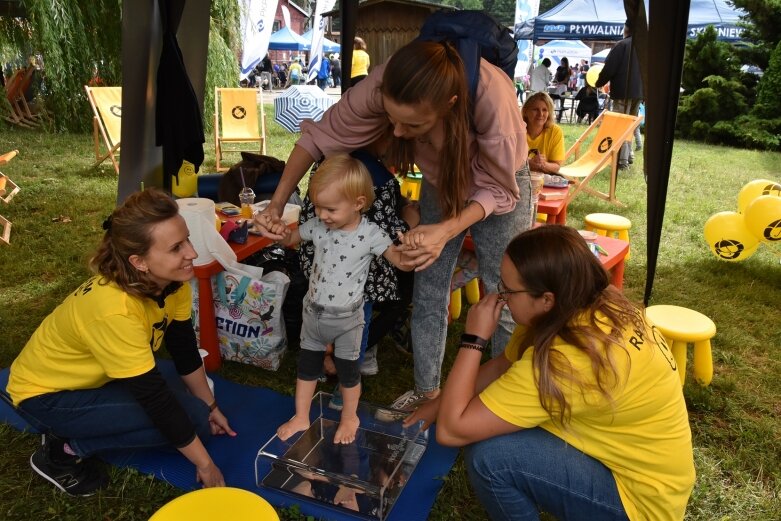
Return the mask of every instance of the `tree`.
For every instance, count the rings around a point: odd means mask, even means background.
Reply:
[[[43,65],[45,91],[41,93],[42,101],[51,117],[50,126],[54,131],[88,131],[91,127],[91,116],[83,87],[97,76],[106,85],[122,85],[121,60],[121,0],[24,0],[26,18],[12,17],[0,17],[0,50],[5,60],[24,63],[29,56],[38,56]],[[214,0],[211,4],[211,19],[204,124],[210,128],[213,107],[214,86],[236,85],[238,81],[239,9],[236,0]]]
[[[753,42],[753,45],[742,48],[738,51],[744,63],[754,64],[763,69],[767,68],[771,53],[781,38],[779,30],[781,26],[781,0],[733,0],[732,2],[735,6],[744,10],[748,13],[748,23],[742,36],[745,40]]]
[[[765,71],[759,83],[757,94],[757,100],[752,112],[754,116],[765,119],[769,119],[778,118],[781,113],[781,98],[779,98],[779,92],[781,92],[781,41],[776,46],[771,56],[768,68]]]
[[[515,9],[516,5],[514,0],[484,0],[484,9],[496,18],[500,23],[509,27],[513,27],[515,19]]]
[[[717,32],[712,26],[708,26],[697,38],[688,40],[686,44],[685,59],[682,77],[682,86],[686,94],[691,94],[705,86],[703,82],[707,76],[718,76],[728,79],[736,79],[739,72],[739,65],[731,46],[724,42],[717,41]]]

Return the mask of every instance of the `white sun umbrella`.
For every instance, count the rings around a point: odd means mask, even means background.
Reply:
[[[319,121],[325,112],[336,100],[330,97],[318,87],[313,85],[292,85],[274,100],[275,110],[274,116],[276,121],[290,132],[300,132],[300,125],[303,120],[308,119]]]

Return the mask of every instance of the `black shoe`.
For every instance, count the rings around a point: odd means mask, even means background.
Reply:
[[[30,456],[30,465],[35,472],[64,492],[73,496],[91,496],[98,490],[107,486],[109,482],[108,476],[101,462],[93,458],[83,459],[77,456],[65,454],[62,448],[63,441],[49,435],[43,435],[41,447]]]
[[[618,170],[625,170],[629,168],[629,165],[627,164],[619,164],[618,166]]]

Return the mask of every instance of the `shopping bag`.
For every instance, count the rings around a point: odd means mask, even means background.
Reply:
[[[253,365],[270,370],[278,370],[287,347],[287,341],[282,313],[282,307],[290,280],[283,272],[262,273],[262,269],[237,263],[212,278],[217,333],[222,359]],[[193,318],[197,336],[199,332],[197,283],[193,283]]]

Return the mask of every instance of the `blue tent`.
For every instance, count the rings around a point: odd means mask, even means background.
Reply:
[[[566,0],[545,13],[516,25],[515,30],[515,38],[536,40],[543,39],[620,40],[623,36],[623,27],[626,17],[623,0]],[[743,12],[729,5],[726,0],[691,0],[690,5],[687,37],[694,38],[709,25],[715,26],[721,41],[740,41],[742,29],[737,25]]]
[[[325,38],[323,40],[323,52],[328,53],[340,52],[341,45]],[[300,36],[307,44],[307,50],[311,49],[312,38],[313,30],[311,29]]]
[[[269,50],[279,50],[300,51],[309,49],[309,43],[306,41],[299,35],[287,27],[284,27],[271,35],[269,45]]]

